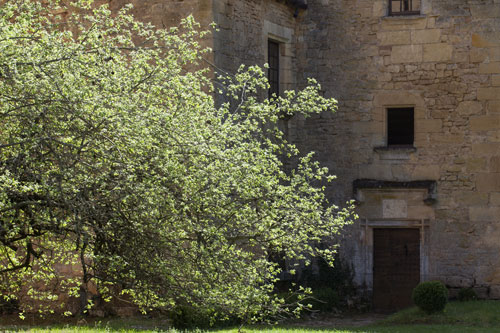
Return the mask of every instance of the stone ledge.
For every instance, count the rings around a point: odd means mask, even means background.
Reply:
[[[400,15],[388,16],[384,16],[383,15],[382,20],[394,21],[403,20],[414,20],[423,19],[427,17],[427,15],[423,14],[417,14],[415,15]]]
[[[415,147],[406,145],[402,145],[400,146],[390,146],[374,147],[373,150],[378,153],[381,160],[407,160],[410,158],[410,154],[416,152],[417,149]]]
[[[353,181],[353,193],[355,198],[359,197],[358,196],[358,190],[363,189],[410,189],[427,189],[429,195],[424,200],[424,204],[430,205],[434,204],[437,200],[437,182],[433,180],[406,181],[386,181],[371,179],[357,179]]]
[[[374,147],[373,150],[377,152],[394,151],[404,152],[408,152],[409,153],[414,152],[418,149],[413,146],[407,145],[394,145],[392,146],[386,146]]]

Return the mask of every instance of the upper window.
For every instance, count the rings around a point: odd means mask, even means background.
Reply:
[[[387,146],[413,146],[414,140],[414,107],[404,108],[387,108]]]
[[[280,44],[277,42],[272,40],[268,40],[268,63],[269,67],[268,72],[268,80],[270,85],[269,90],[269,97],[272,97],[274,95],[278,96],[280,89],[280,79],[279,75],[280,63]]]
[[[408,15],[416,15],[420,14],[420,10],[421,0],[389,0],[389,16]]]

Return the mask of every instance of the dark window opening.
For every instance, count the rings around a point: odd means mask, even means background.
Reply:
[[[277,42],[268,39],[268,63],[269,67],[268,72],[268,80],[270,85],[268,93],[270,98],[274,95],[279,96],[279,89],[280,91],[279,82],[279,70],[280,44]]]
[[[413,146],[414,140],[414,108],[388,108],[387,111],[387,142],[388,146]]]
[[[421,0],[389,0],[389,15],[391,16],[406,15],[416,15],[420,14],[420,4]]]

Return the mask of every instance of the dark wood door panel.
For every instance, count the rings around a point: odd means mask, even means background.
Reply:
[[[420,233],[418,229],[406,229],[377,228],[373,230],[374,257],[373,255],[373,300],[375,309],[381,311],[392,311],[404,308],[412,305],[411,296],[412,289],[420,282]]]

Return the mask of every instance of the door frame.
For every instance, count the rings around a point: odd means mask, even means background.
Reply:
[[[367,288],[370,293],[373,294],[373,264],[374,248],[373,229],[378,228],[405,228],[419,229],[420,233],[420,282],[427,281],[429,276],[429,256],[430,252],[428,244],[429,244],[429,220],[427,219],[418,220],[390,219],[379,219],[373,220],[363,219],[361,224],[362,238],[364,238],[364,258],[365,276],[364,280]]]

